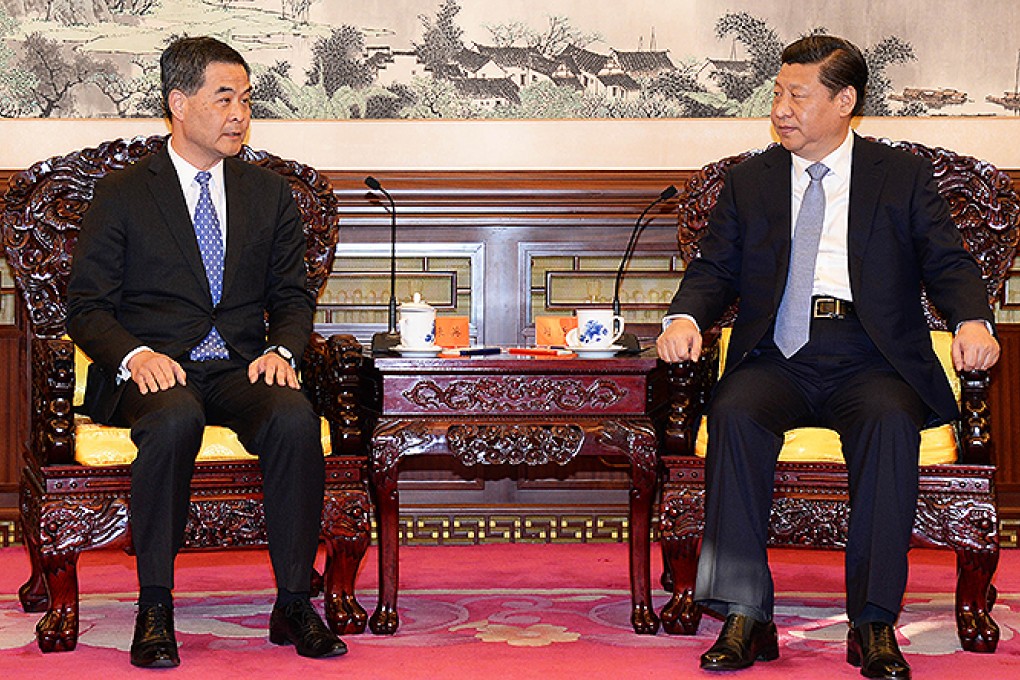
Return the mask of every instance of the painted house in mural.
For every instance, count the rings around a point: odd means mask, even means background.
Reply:
[[[458,78],[451,80],[458,94],[468,99],[483,108],[489,110],[510,105],[516,105],[520,103],[519,88],[510,78]]]
[[[393,50],[388,46],[378,46],[366,48],[366,62],[375,69],[375,81],[379,86],[388,87],[398,83],[410,83],[416,78],[427,75],[425,67],[414,50]]]
[[[703,62],[696,75],[697,82],[708,91],[717,92],[721,90],[716,74],[731,74],[742,79],[750,77],[753,70],[751,62],[747,60],[742,60],[733,58],[725,59],[708,58]]]
[[[634,78],[654,78],[666,72],[672,71],[676,68],[669,56],[667,51],[638,51],[628,52],[612,49],[612,55],[621,70]]]
[[[545,81],[552,81],[552,76],[557,67],[557,62],[544,57],[537,49],[521,47],[497,47],[476,44],[475,49],[492,60],[501,67],[507,77],[511,78],[519,87],[523,87]]]

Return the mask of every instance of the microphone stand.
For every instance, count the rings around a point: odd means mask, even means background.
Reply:
[[[390,205],[389,211],[391,217],[390,240],[390,294],[388,308],[388,331],[375,333],[372,338],[371,351],[373,356],[377,356],[387,353],[391,353],[400,342],[400,336],[397,329],[396,274],[396,254],[395,250],[397,234],[396,227],[396,212],[395,203],[387,190],[372,176],[367,176],[364,181],[370,189],[381,192],[386,198]]]
[[[615,278],[614,293],[612,304],[613,315],[621,315],[620,289],[625,268],[633,254],[639,236],[646,225],[642,222],[650,210],[658,204],[675,196],[678,192],[674,185],[670,185],[651,203],[643,210],[636,221],[625,250]],[[639,354],[642,350],[639,339],[632,333],[624,333],[617,342],[624,348],[620,354]]]

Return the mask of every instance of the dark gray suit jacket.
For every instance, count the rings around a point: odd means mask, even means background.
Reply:
[[[106,378],[93,406],[99,406],[98,418],[111,414],[117,399],[113,380],[122,359],[130,351],[144,344],[175,359],[185,358],[215,324],[231,351],[248,362],[262,353],[267,346],[282,344],[301,357],[312,330],[315,300],[306,289],[305,241],[300,218],[286,179],[276,173],[234,158],[223,160],[228,220],[223,289],[220,303],[214,309],[193,226],[170,155],[165,149],[98,181],[93,202],[85,215],[74,255],[68,287],[68,332],[76,343],[91,357]]]
[[[929,162],[913,154],[856,137],[853,149],[848,239],[850,281],[856,312],[866,332],[889,362],[944,421],[959,413],[944,372],[933,352],[921,301],[921,283],[952,329],[962,320],[993,320],[977,264],[965,249],[944,200],[938,195]],[[730,169],[704,238],[700,242],[701,256],[690,264],[668,314],[690,314],[702,328],[709,328],[738,297],[739,308],[728,353],[726,371],[736,366],[759,344],[772,327],[781,300],[788,269],[791,238],[791,154],[779,145]]]

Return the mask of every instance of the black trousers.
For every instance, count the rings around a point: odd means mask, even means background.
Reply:
[[[843,319],[813,319],[809,344],[788,360],[779,353],[769,337],[737,367],[721,379],[709,404],[705,530],[698,568],[695,599],[724,616],[732,611],[770,620],[774,606],[774,588],[767,557],[768,524],[772,499],[775,466],[786,429],[812,425],[834,429],[840,436],[848,470],[851,508],[845,563],[848,617],[853,621],[868,603],[898,613],[907,581],[907,555],[916,508],[920,431],[932,416],[929,408],[878,352],[854,315]]]
[[[278,587],[297,592],[309,590],[321,522],[325,473],[319,421],[305,393],[291,388],[248,382],[246,361],[232,360],[181,363],[188,376],[187,385],[142,396],[133,381],[125,385],[113,422],[128,427],[139,454],[132,465],[130,521],[140,586],[174,587],[173,568],[176,555],[182,546],[188,517],[191,479],[205,424],[230,426],[248,451],[258,456],[264,481],[264,507],[270,556]]]

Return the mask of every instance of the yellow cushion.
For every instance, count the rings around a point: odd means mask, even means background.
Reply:
[[[94,423],[87,417],[78,414],[75,418],[76,443],[75,458],[78,463],[89,466],[125,465],[131,463],[137,455],[137,450],[130,438],[130,431],[126,428],[106,426]],[[255,456],[246,451],[233,431],[224,426],[207,426],[205,430],[197,461],[258,460]],[[81,406],[84,401],[84,389],[90,359],[76,347],[75,356],[75,382],[74,405]],[[325,456],[331,454],[331,444],[328,423],[323,417],[320,428],[322,444]]]
[[[786,432],[779,458],[780,462],[844,462],[839,435],[835,431],[824,428],[809,427],[794,429]],[[948,464],[957,461],[958,445],[955,429],[951,424],[925,429],[921,433],[920,465]],[[946,373],[958,403],[961,397],[961,387],[959,379],[952,365],[951,352],[952,334],[946,331],[931,331],[932,345]],[[706,455],[708,437],[706,419],[702,418],[695,446],[696,455],[702,457]],[[731,329],[725,328],[719,340],[720,356],[720,372],[725,364],[726,351],[730,337]]]
[[[784,443],[778,459],[782,462],[827,462],[840,463],[844,462],[839,435],[834,431],[826,428],[806,427],[787,431],[784,436]],[[953,463],[957,460],[958,450],[956,431],[952,425],[947,424],[922,430],[921,435],[920,465],[933,465]],[[695,446],[696,455],[702,457],[706,456],[708,438],[706,421],[703,417],[699,430]]]

